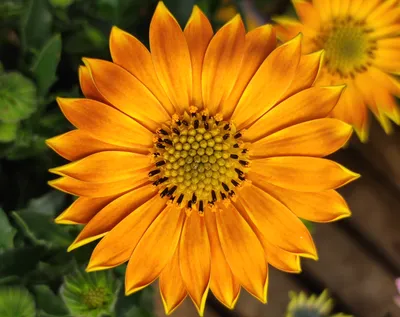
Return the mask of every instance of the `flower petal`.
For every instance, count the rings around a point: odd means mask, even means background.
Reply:
[[[193,91],[192,102],[191,104],[199,108],[203,108],[202,89],[201,91],[202,84],[201,84],[203,64],[205,53],[209,43],[213,35],[213,30],[209,21],[202,11],[195,4],[191,16],[188,21],[184,30],[184,34],[188,45],[191,58],[193,83]]]
[[[285,100],[271,110],[262,117],[254,124],[244,131],[243,136],[245,141],[253,142],[265,136],[289,126],[303,122],[328,116],[337,103],[345,86],[338,86],[336,87],[313,87],[300,92]]]
[[[210,210],[205,210],[205,217],[208,235],[210,240],[211,254],[211,276],[210,287],[213,293],[218,300],[230,309],[233,309],[240,294],[240,284],[233,274],[223,252],[220,241],[218,236],[218,232],[215,213]]]
[[[245,41],[244,55],[237,79],[235,84],[228,98],[224,102],[222,107],[220,110],[225,118],[229,118],[232,114],[244,90],[264,60],[277,46],[275,32],[271,25],[265,25],[260,27],[259,27],[246,34]]]
[[[91,59],[83,58],[84,62],[88,67],[91,73],[95,85],[104,98],[117,109],[133,118],[153,132],[159,128],[160,124],[171,118],[168,113],[158,100],[147,87],[142,84],[137,78],[121,67],[110,62],[97,59]]]
[[[266,302],[268,281],[268,270],[262,246],[256,235],[234,206],[230,205],[227,207],[223,203],[219,204],[220,209],[216,213],[217,226],[221,245],[227,261],[234,275],[245,289],[251,294],[264,303]]]
[[[95,100],[99,101],[103,103],[108,103],[100,93],[94,84],[94,83],[89,70],[86,66],[79,66],[79,78],[81,89],[83,93],[86,98]]]
[[[293,0],[292,2],[296,11],[297,14],[302,22],[303,23],[308,26],[312,28],[317,29],[320,27],[320,22],[321,18],[319,12],[311,2],[303,0]]]
[[[240,67],[243,57],[245,42],[245,29],[242,20],[238,14],[233,19],[223,26],[215,35],[210,42],[204,57],[204,63],[202,75],[202,89],[204,105],[209,110],[211,114],[215,115],[223,105],[224,101],[229,95],[239,74]]]
[[[130,214],[109,232],[105,236],[98,244],[94,250],[87,268],[87,271],[92,271],[105,269],[114,267],[128,261],[133,251],[148,228],[162,211],[165,209],[166,203],[166,199],[162,199],[157,195]]]
[[[211,265],[210,247],[204,217],[193,211],[186,219],[181,238],[179,249],[179,259],[182,278],[188,293],[195,305],[200,315],[203,316],[207,296],[209,288]]]
[[[114,26],[111,31],[110,38],[110,51],[114,63],[124,68],[138,79],[149,89],[165,108],[171,116],[176,110],[165,93],[157,77],[154,67],[151,55],[147,48],[136,38],[130,34]]]
[[[132,151],[133,149],[126,147],[118,146],[110,144],[104,142],[91,137],[87,132],[77,129],[65,133],[61,135],[46,140],[46,144],[58,154],[69,161],[73,161],[81,159],[87,156],[101,151],[116,150],[128,151]]]
[[[358,178],[360,175],[350,171],[336,162],[321,158],[297,156],[284,156],[282,157],[273,157],[269,158],[252,160],[251,165],[251,171],[264,177],[264,181],[277,186],[297,191],[312,192],[316,192],[338,188]]]
[[[247,175],[248,179],[256,186],[268,193],[287,207],[297,216],[310,221],[323,223],[335,221],[352,215],[343,197],[334,190],[329,190],[318,192],[303,192],[291,190],[275,186],[265,181],[265,178],[260,175],[250,171]]]
[[[237,128],[241,129],[249,126],[274,106],[278,100],[282,97],[289,87],[295,75],[300,58],[301,52],[301,34],[297,37],[274,50],[266,59],[262,64],[246,88],[231,118],[235,123]],[[267,86],[268,93],[264,93]]]
[[[192,76],[190,55],[188,45],[184,35],[177,21],[167,9],[161,0],[158,4],[151,22],[150,29],[150,45],[153,62],[159,80],[166,93],[178,112],[182,113],[190,104],[192,92]]]
[[[266,137],[254,143],[250,146],[250,156],[259,158],[263,157],[284,156],[309,156],[324,157],[334,152],[342,147],[349,139],[352,133],[352,127],[342,121],[335,119],[324,118],[305,122],[285,128]]]
[[[115,195],[113,196],[92,198],[90,197],[80,197],[76,200],[63,212],[55,219],[55,222],[59,224],[85,224],[89,222],[100,210],[106,206],[120,195]]]
[[[157,194],[157,188],[150,184],[140,187],[122,195],[111,202],[98,212],[83,229],[68,249],[70,251],[81,246],[93,241],[93,237],[100,236],[105,234],[110,231],[131,213],[152,198]]]
[[[160,276],[159,283],[160,291],[166,315],[170,315],[183,301],[187,297],[187,292],[183,282],[180,270],[179,261],[179,249],[177,248],[172,258],[165,268],[162,271]]]
[[[288,252],[295,253],[299,255],[312,258],[317,260],[317,255],[314,243],[310,234],[305,226],[290,210],[277,200],[262,190],[255,186],[244,186],[239,193],[237,200],[245,210],[252,222],[268,242]]]
[[[149,172],[152,167],[153,160],[150,155],[146,155],[128,152],[116,151],[105,151],[93,154],[84,158],[50,170],[52,172],[64,176],[68,176],[82,181],[93,182],[113,182],[129,178],[134,179],[136,178],[138,174],[143,175],[143,169]]]
[[[162,271],[170,261],[177,248],[185,218],[185,214],[183,210],[171,204],[157,217],[147,230],[134,250],[130,258],[127,268],[125,281],[126,295],[139,291],[150,284],[160,275]]]
[[[66,118],[75,126],[88,134],[92,137],[114,145],[144,150],[153,146],[153,136],[151,132],[135,121],[112,107],[96,101],[87,99],[74,99],[58,98],[57,101]]]

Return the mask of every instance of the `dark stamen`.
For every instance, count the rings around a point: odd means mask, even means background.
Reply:
[[[229,136],[229,134],[225,134],[223,137],[224,140],[227,140]]]
[[[228,197],[225,195],[225,193],[220,192],[220,193],[222,200],[224,200]]]
[[[229,187],[223,182],[222,181],[222,185],[224,189],[224,190],[228,192],[229,191]]]
[[[209,129],[209,125],[208,122],[204,122],[204,126],[207,131]]]
[[[156,157],[160,156],[160,153],[156,152],[152,154],[154,155],[152,156]]]
[[[159,143],[158,142],[156,146],[158,147],[156,148],[160,148],[164,149],[165,147],[163,144]]]
[[[214,190],[213,189],[211,193],[212,195],[212,202],[215,202],[217,199],[216,194]]]
[[[170,189],[166,188],[161,192],[160,197],[161,195],[161,199],[162,198],[167,195],[167,194],[169,190]]]
[[[240,132],[238,133],[233,137],[236,139],[240,138],[242,135]]]
[[[239,163],[243,166],[248,166],[249,164],[249,162],[243,160],[239,160]]]
[[[188,208],[191,209],[192,207],[192,201],[189,200],[188,203]]]
[[[151,177],[158,174],[159,172],[160,174],[160,170],[158,169],[154,170],[153,170],[148,173],[148,176]]]
[[[194,112],[192,112],[191,115],[192,117],[196,117],[197,114]]]
[[[239,175],[243,175],[244,173],[244,172],[237,168],[235,168],[235,172]]]
[[[242,155],[243,154],[247,153],[248,150],[247,149],[243,149],[242,151]]]
[[[157,180],[154,182],[153,181],[153,185],[157,186],[162,183],[166,181],[167,179],[168,181],[168,177],[165,177],[161,178]]]
[[[206,115],[202,115],[202,120],[205,121],[206,121],[207,117]]]
[[[230,198],[231,197],[235,195],[235,193],[232,189],[229,193]]]
[[[159,132],[164,135],[168,135],[167,131],[163,130],[165,129],[160,129]]]
[[[158,167],[162,166],[166,164],[165,161],[158,161],[155,165]]]
[[[202,214],[204,211],[203,202],[204,201],[200,200],[199,205],[199,210]]]
[[[246,180],[245,179],[245,177],[241,175],[239,175],[238,178],[242,181]]]
[[[178,206],[179,205],[182,203],[184,196],[185,195],[181,194],[178,199],[177,202]]]
[[[240,184],[235,180],[231,180],[231,183],[236,187]]]
[[[176,123],[179,127],[182,123],[180,120],[177,120]]]
[[[239,148],[239,144],[238,143],[234,144],[233,148],[234,147],[235,148]]]
[[[188,122],[185,120],[183,120],[182,123],[186,126],[188,126]]]
[[[168,196],[172,196],[175,191],[176,191],[177,187],[178,186],[173,186],[170,190],[169,189]]]
[[[171,145],[173,145],[173,142],[172,141],[168,139],[164,139],[163,141],[168,144]]]
[[[195,204],[196,204],[197,200],[197,198],[194,192],[192,198],[192,203]]]
[[[174,202],[172,201],[174,201],[176,197],[175,196],[171,196],[170,199],[170,201]]]
[[[238,159],[238,155],[234,154],[231,154],[230,157],[234,159]]]
[[[175,134],[180,135],[180,131],[176,128],[174,128],[172,129]]]
[[[224,130],[228,130],[230,126],[229,124],[225,124],[224,129]]]
[[[194,123],[194,127],[196,130],[199,126],[199,120],[195,120]]]

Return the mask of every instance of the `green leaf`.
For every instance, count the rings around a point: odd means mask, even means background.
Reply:
[[[46,285],[37,285],[33,287],[33,292],[36,298],[37,307],[45,313],[50,314],[56,316],[63,316],[68,315],[68,310],[61,298],[54,294],[50,288]]]
[[[44,254],[45,250],[43,247],[37,246],[35,247],[24,247],[17,249],[10,249],[0,253],[0,277],[12,275],[22,276],[35,269],[41,258]]]
[[[40,196],[42,197],[32,199],[29,201],[25,210],[30,212],[34,212],[53,217],[59,212],[65,201],[66,194],[55,190],[51,190],[47,194]]]
[[[155,314],[154,314],[148,310],[142,307],[135,306],[133,307],[122,316],[125,317],[155,317]]]
[[[16,231],[10,224],[6,214],[3,210],[4,209],[0,208],[0,252],[1,252],[7,249],[11,249],[14,248],[14,237],[16,233]]]
[[[301,219],[301,220],[306,227],[310,232],[311,233],[315,233],[315,226],[313,222],[303,219]]]
[[[19,123],[4,123],[0,122],[0,143],[6,143],[11,142],[16,139],[17,135],[18,127],[19,127]]]
[[[32,81],[17,72],[6,73],[0,74],[0,121],[8,123],[18,122],[19,121],[27,118],[37,109],[36,88]]]
[[[45,44],[36,58],[31,69],[33,75],[37,82],[38,92],[40,96],[45,96],[48,92],[49,89],[54,83],[57,79],[56,75],[57,67],[59,63],[61,54],[62,45],[61,38],[60,34],[56,34]]]
[[[9,160],[20,160],[25,159],[31,157],[38,156],[45,151],[49,149],[48,148],[45,143],[46,138],[45,137],[24,129],[18,129],[17,137],[14,141],[11,147],[9,147],[3,151],[0,155],[5,157]]]
[[[50,3],[53,7],[65,9],[71,5],[75,0],[50,0]]]
[[[194,5],[196,1],[194,0],[164,0],[165,4],[167,7],[179,22],[181,26],[185,25],[190,16],[191,13]]]
[[[19,287],[0,287],[0,317],[35,317],[36,313],[34,300],[32,296],[25,288]]]
[[[21,29],[21,34],[22,46],[25,51],[29,49],[38,49],[43,46],[43,45],[50,36],[51,34],[52,16],[49,10],[47,0],[29,0],[26,6],[25,13],[22,18]]]

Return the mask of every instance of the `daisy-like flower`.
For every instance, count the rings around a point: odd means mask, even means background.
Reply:
[[[150,24],[150,52],[135,38],[114,26],[109,39],[113,62],[84,58],[85,66],[80,68],[80,80],[85,99],[57,99],[66,118],[78,129],[48,140],[49,146],[72,163],[51,170],[62,177],[50,182],[53,187],[80,197],[55,220],[59,223],[86,225],[68,250],[102,238],[94,250],[88,266],[89,271],[112,268],[128,261],[125,285],[127,295],[140,290],[158,278],[166,313],[170,313],[189,295],[202,315],[209,288],[228,308],[234,308],[241,286],[261,301],[267,301],[268,263],[286,272],[300,272],[299,256],[317,258],[316,250],[309,232],[298,217],[319,222],[328,222],[349,216],[350,212],[345,202],[335,189],[359,177],[335,162],[321,158],[344,146],[351,134],[351,126],[336,119],[326,118],[339,99],[344,87],[311,87],[320,69],[321,52],[301,57],[301,35],[277,48],[275,33],[269,24],[247,33],[239,16],[234,17],[215,34],[206,16],[195,6],[184,31],[161,1]]]
[[[395,96],[400,97],[400,84],[396,77],[400,72],[400,8],[398,0],[334,0],[330,1],[318,0],[292,0],[300,20],[289,18],[276,18],[278,38],[287,41],[301,32],[304,36],[303,49],[305,53],[310,53],[321,49],[325,49],[324,63],[316,85],[329,85],[346,84],[347,88],[338,104],[332,112],[333,116],[353,125],[361,141],[365,142],[368,138],[368,113],[367,108],[369,108],[382,125],[386,133],[391,133],[392,127],[390,119],[400,125],[400,112],[396,102]]]

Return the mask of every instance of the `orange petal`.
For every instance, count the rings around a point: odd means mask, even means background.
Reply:
[[[281,187],[298,191],[311,192],[316,192],[338,188],[358,178],[360,175],[350,171],[341,165],[333,161],[321,158],[297,156],[298,157],[288,156],[274,157],[269,158],[252,160],[251,165],[251,171],[264,177],[264,181],[272,184]]]
[[[210,210],[205,210],[205,217],[208,235],[210,240],[211,254],[211,276],[210,287],[213,293],[218,300],[230,309],[233,309],[239,296],[240,290],[240,284],[233,274],[223,252],[218,235],[218,231],[216,222],[215,213]]]
[[[268,270],[262,246],[256,235],[234,206],[230,205],[227,207],[222,203],[219,205],[220,209],[216,213],[217,225],[220,242],[227,261],[234,275],[245,289],[251,294],[264,303],[266,302],[268,281]]]
[[[100,210],[106,206],[112,201],[118,197],[118,195],[114,195],[116,196],[100,197],[96,198],[80,197],[76,200],[62,213],[54,221],[59,224],[85,224],[89,222]]]
[[[112,107],[96,101],[87,99],[75,99],[57,98],[57,101],[62,111],[68,120],[76,127],[86,132],[92,137],[114,145],[126,147],[131,147],[138,149],[151,148],[153,145],[153,136],[151,132],[135,121]]]
[[[171,204],[157,217],[147,230],[134,250],[130,258],[126,271],[125,286],[126,296],[140,290],[152,283],[160,275],[162,271],[170,261],[177,248],[185,218],[186,215],[182,209]]]
[[[126,147],[109,144],[100,140],[96,139],[92,137],[86,132],[82,130],[76,129],[55,137],[46,140],[46,144],[57,153],[61,156],[68,160],[73,161],[81,159],[89,155],[102,151],[122,150],[123,151],[132,151],[133,149]]]
[[[323,57],[324,51],[318,51],[313,53],[301,56],[297,71],[295,76],[287,91],[281,99],[281,101],[299,92],[312,86],[318,76],[319,73],[322,66]]]
[[[187,297],[187,292],[183,282],[180,270],[179,261],[179,249],[177,248],[172,258],[165,268],[162,271],[160,276],[159,283],[160,291],[166,315],[170,315],[183,301]]]
[[[304,224],[290,210],[277,200],[259,188],[254,186],[244,186],[238,194],[238,201],[245,210],[252,222],[264,237],[268,241],[278,247],[289,252],[315,259],[317,258],[316,250],[311,236]]]
[[[231,116],[243,92],[251,79],[267,56],[277,47],[275,32],[271,25],[265,25],[260,27],[259,27],[246,34],[245,41],[244,55],[237,80],[228,98],[224,103],[221,109],[223,115],[226,119]]]
[[[345,86],[338,86],[336,87],[313,87],[300,92],[285,100],[272,109],[246,130],[243,134],[244,140],[253,142],[265,136],[289,126],[303,122],[326,117],[330,113],[337,103]]]
[[[93,154],[84,158],[50,170],[52,172],[64,176],[68,176],[82,181],[93,182],[112,182],[130,178],[134,180],[138,174],[142,177],[143,175],[143,170],[149,171],[152,167],[152,159],[150,155],[137,154],[129,152],[113,151],[106,151]]]
[[[247,175],[248,179],[252,181],[252,183],[277,199],[290,209],[295,215],[303,219],[315,222],[322,222],[322,223],[335,221],[352,215],[343,197],[334,190],[328,190],[315,193],[316,192],[302,192],[286,189],[267,183],[263,177],[250,171]]]
[[[305,122],[285,128],[266,137],[254,143],[250,147],[250,157],[257,157],[290,156],[309,156],[324,157],[334,152],[342,147],[349,139],[352,133],[352,127],[342,121],[335,119],[324,118]]]
[[[115,26],[113,26],[110,36],[110,51],[114,63],[124,68],[138,79],[154,94],[170,115],[174,113],[175,109],[165,93],[157,77],[154,67],[151,55],[147,48],[136,38],[130,34],[122,30]]]
[[[329,0],[314,0],[312,1],[319,14],[321,18],[322,22],[324,22],[327,20],[331,20],[332,18],[331,5],[331,1]],[[354,0],[352,1],[356,1],[358,0]]]
[[[237,128],[241,129],[250,125],[264,114],[275,105],[278,100],[282,97],[289,87],[295,75],[297,67],[299,63],[301,51],[301,34],[294,39],[275,49],[266,59],[262,64],[246,88],[231,118],[235,123]],[[264,93],[267,86],[268,88],[268,93]]]
[[[179,259],[182,278],[188,293],[195,305],[200,315],[203,316],[205,306],[205,302],[208,294],[210,277],[211,265],[210,247],[204,217],[195,212],[193,212],[187,216],[182,233],[179,249]]]
[[[167,9],[161,0],[158,4],[151,22],[150,29],[150,45],[153,62],[159,80],[165,91],[177,110],[181,113],[190,105],[192,90],[192,76],[190,55],[188,45],[184,35],[177,21]]]
[[[195,4],[191,16],[188,21],[184,30],[184,34],[189,48],[192,66],[193,92],[193,97],[192,104],[201,109],[203,106],[201,83],[204,56],[209,43],[213,35],[213,30],[209,21],[202,11]]]
[[[133,180],[130,178],[117,181],[113,182],[87,182],[78,180],[67,176],[63,177],[50,181],[49,180],[49,185],[61,191],[74,195],[78,196],[93,197],[103,197],[110,196],[125,192],[129,190],[137,187],[142,185],[148,181],[148,171],[145,171],[141,174],[136,175],[135,179]]]
[[[245,42],[245,29],[242,21],[239,15],[237,15],[219,30],[212,39],[205,54],[202,76],[202,89],[204,106],[209,109],[211,114],[216,114],[222,106],[225,100],[229,95],[239,74],[240,67],[243,57]]]
[[[84,58],[84,62],[88,67],[91,73],[94,82],[97,88],[104,98],[117,109],[135,119],[144,126],[154,132],[160,127],[160,123],[170,120],[170,116],[158,100],[147,87],[142,84],[137,78],[121,67],[110,62],[96,59],[88,59]]]
[[[162,211],[165,209],[166,203],[166,199],[162,199],[157,195],[131,213],[108,233],[105,236],[98,244],[94,250],[87,268],[87,271],[92,271],[110,268],[117,266],[127,261],[130,257],[133,251],[148,228]]]
[[[296,11],[297,14],[302,22],[303,23],[308,26],[312,28],[317,29],[320,27],[320,22],[321,18],[319,13],[316,9],[313,4],[308,1],[302,0],[293,0],[292,2]]]
[[[83,229],[69,248],[69,251],[93,241],[93,237],[99,237],[110,231],[131,213],[156,195],[157,191],[157,188],[150,184],[131,191],[115,199],[98,212]]]
[[[94,84],[92,77],[88,68],[84,66],[79,66],[79,78],[81,89],[83,93],[86,98],[95,100],[99,101],[103,103],[108,103],[100,93]]]

